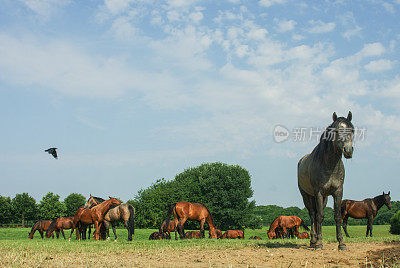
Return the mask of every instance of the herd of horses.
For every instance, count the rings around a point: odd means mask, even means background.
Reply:
[[[332,117],[333,121],[322,134],[319,142],[312,152],[301,158],[298,164],[298,187],[303,199],[304,204],[309,213],[311,226],[310,230],[305,224],[303,220],[296,216],[279,216],[271,224],[267,233],[268,239],[278,239],[291,238],[310,239],[310,246],[316,249],[322,248],[322,224],[328,195],[332,195],[334,202],[334,217],[336,224],[336,236],[339,243],[339,249],[346,249],[341,232],[341,226],[348,237],[347,222],[349,217],[359,219],[366,218],[368,222],[366,236],[372,236],[373,220],[381,207],[385,205],[391,210],[390,192],[361,201],[347,200],[342,200],[345,171],[342,159],[342,155],[347,159],[352,158],[353,152],[354,127],[351,122],[353,113],[349,112],[347,117],[338,117],[334,112]],[[29,238],[33,238],[33,235],[37,229],[42,237],[45,231],[47,238],[54,237],[54,231],[58,239],[60,231],[65,240],[64,229],[72,229],[70,237],[76,228],[77,239],[86,239],[86,232],[89,227],[89,238],[92,224],[95,229],[93,235],[95,240],[109,239],[109,226],[112,226],[116,241],[117,237],[115,223],[119,221],[123,222],[128,231],[128,240],[131,241],[134,233],[134,220],[135,210],[133,206],[123,203],[119,200],[111,197],[107,200],[91,196],[84,206],[78,209],[73,217],[62,217],[52,221],[41,220],[36,223],[29,234]],[[149,239],[171,239],[171,232],[175,232],[175,239],[182,239],[205,238],[204,223],[208,224],[210,238],[229,239],[237,238],[244,239],[244,230],[226,230],[224,234],[215,226],[210,212],[204,204],[181,201],[171,205],[168,210],[165,219],[159,227],[159,231],[151,234]],[[187,220],[199,221],[201,230],[185,232],[183,226]],[[299,227],[302,227],[311,234],[306,232],[299,233]],[[259,237],[251,237],[251,239],[262,239]]]

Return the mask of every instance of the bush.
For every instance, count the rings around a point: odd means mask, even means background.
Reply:
[[[400,211],[398,211],[392,218],[391,220],[390,233],[395,234],[400,234]]]

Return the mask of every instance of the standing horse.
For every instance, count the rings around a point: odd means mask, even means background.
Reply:
[[[119,221],[123,221],[125,226],[128,231],[128,241],[132,241],[132,236],[134,233],[134,221],[135,209],[131,204],[122,203],[120,205],[110,209],[104,217],[104,223],[106,230],[107,235],[107,239],[109,239],[109,226],[111,222],[111,224],[115,238],[115,241],[117,241],[117,236],[116,232],[115,223]],[[86,203],[85,202],[84,208],[91,208],[99,204],[104,201],[104,199],[90,195],[90,197]]]
[[[272,223],[267,233],[269,239],[272,239],[278,237],[282,238],[282,239],[288,236],[288,230],[290,229],[294,229],[294,233],[297,237],[299,228],[301,225],[304,229],[309,230],[302,219],[296,216],[278,216]]]
[[[54,233],[55,230],[57,239],[59,238],[59,233],[61,232],[65,240],[64,228],[65,229],[73,229],[71,230],[70,239],[74,230],[74,226],[73,221],[74,217],[60,217],[52,222],[46,232],[46,237],[49,238],[53,235],[54,236],[53,231]]]
[[[94,224],[95,230],[93,234],[95,240],[100,240],[100,229],[105,215],[111,206],[119,206],[122,202],[115,198],[109,197],[110,199],[103,202],[89,209],[81,208],[76,211],[74,218],[74,226],[77,226],[77,224],[86,224],[84,225]],[[77,238],[80,239],[80,235],[77,231]]]
[[[317,249],[322,248],[322,224],[324,216],[323,210],[326,206],[328,196],[332,194],[334,201],[334,216],[336,223],[336,236],[339,243],[339,249],[345,249],[346,247],[343,241],[341,230],[341,205],[345,172],[344,166],[342,160],[342,154],[347,159],[351,158],[353,153],[353,148],[352,144],[353,140],[354,128],[351,122],[353,113],[349,112],[347,118],[341,117],[337,117],[336,113],[333,113],[333,123],[322,133],[319,144],[315,147],[312,153],[301,158],[298,164],[298,187],[303,198],[303,201],[309,213],[311,224],[311,235],[310,246]]]
[[[204,224],[206,220],[208,222],[210,235],[213,238],[217,238],[216,234],[215,229],[211,215],[207,207],[202,204],[198,203],[192,203],[184,201],[181,201],[171,205],[168,211],[165,219],[166,225],[164,226],[169,226],[170,218],[173,213],[174,217],[174,220],[177,226],[175,229],[175,238],[177,241],[177,230],[179,233],[180,239],[184,239],[184,231],[183,224],[188,220],[195,220],[200,222],[200,231],[204,238]],[[162,230],[160,226],[160,233],[165,233],[165,228]]]
[[[51,220],[39,220],[39,221],[35,223],[32,227],[30,232],[29,233],[28,237],[29,239],[33,239],[34,234],[37,230],[39,232],[43,240],[43,237],[44,239],[43,233],[48,230],[48,229],[52,222]],[[52,237],[54,238],[54,234]]]
[[[367,218],[368,219],[366,236],[370,235],[372,237],[373,220],[376,216],[379,210],[383,205],[387,206],[390,211],[391,207],[391,203],[390,190],[386,195],[383,191],[382,195],[377,196],[373,198],[364,199],[363,201],[358,201],[350,200],[346,199],[342,201],[341,205],[341,209],[343,224],[343,228],[345,233],[348,238],[349,236],[347,229],[347,222],[349,217],[357,219]]]

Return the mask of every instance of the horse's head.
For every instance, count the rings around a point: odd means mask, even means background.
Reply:
[[[28,232],[28,237],[29,239],[33,239],[33,233],[32,232]]]
[[[388,208],[390,210],[392,206],[391,203],[390,191],[386,194],[383,192],[384,203]]]
[[[109,196],[109,200],[111,205],[113,205],[117,206],[123,203],[119,200],[115,198]]]
[[[327,130],[325,134],[324,138],[332,142],[335,148],[341,152],[346,159],[352,158],[353,150],[352,142],[353,144],[354,127],[351,122],[352,118],[352,114],[353,113],[349,112],[347,118],[341,117],[337,117],[336,113],[333,113],[333,122]]]
[[[271,239],[275,239],[276,238],[276,234],[273,230],[272,232],[267,232],[268,238]]]
[[[222,232],[218,229],[214,228],[210,228],[209,231],[209,238],[219,238],[220,236],[219,234],[223,235],[222,234]]]
[[[97,203],[93,196],[91,194],[90,197],[86,203],[84,204],[84,208],[86,209],[91,208],[96,205],[97,205]]]

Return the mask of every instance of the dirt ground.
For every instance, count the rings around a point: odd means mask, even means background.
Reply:
[[[283,267],[366,267],[366,261],[369,267],[381,267],[382,261],[384,262],[385,266],[391,264],[390,267],[397,263],[397,256],[400,256],[400,246],[398,242],[391,243],[379,242],[374,242],[370,243],[351,243],[347,244],[347,250],[338,252],[336,243],[325,244],[323,250],[313,250],[303,245],[290,244],[283,248],[279,247],[271,248],[271,244],[266,245],[261,243],[259,247],[254,248],[216,250],[200,250],[195,253],[192,251],[171,252],[172,254],[157,254],[143,258],[147,259],[136,264],[140,265],[147,264],[151,266],[195,266],[202,267],[206,266],[211,267]]]

